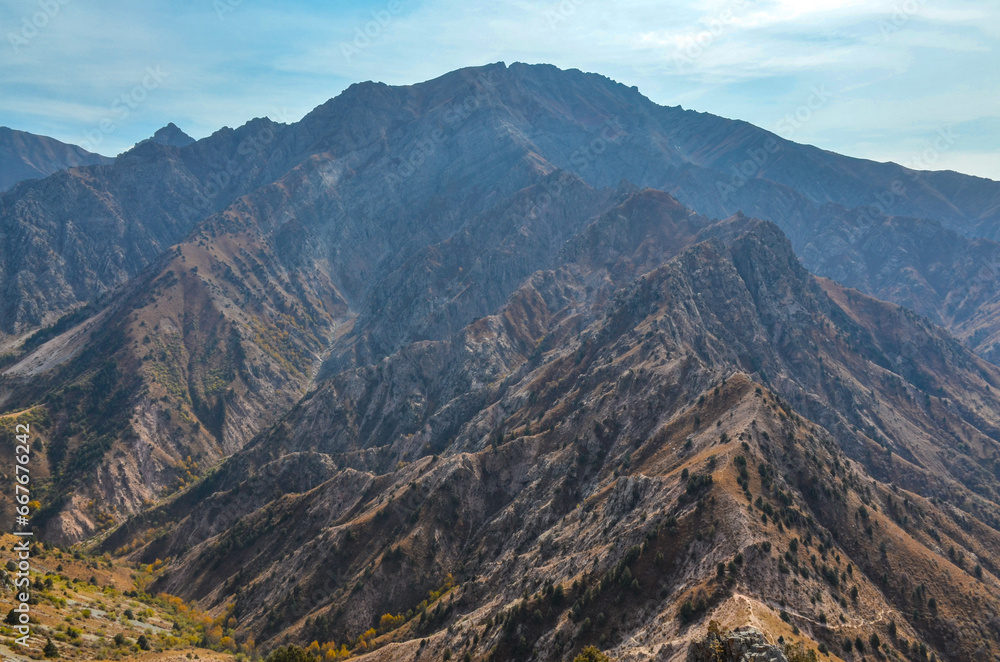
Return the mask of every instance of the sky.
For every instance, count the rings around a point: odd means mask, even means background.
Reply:
[[[120,153],[171,121],[197,139],[263,115],[280,122],[295,121],[354,82],[369,80],[411,85],[461,67],[500,61],[542,62],[599,73],[639,89],[653,101],[745,120],[790,139],[849,155],[932,170],[947,169],[1000,180],[1000,2],[993,0],[680,0],[672,2],[573,0],[385,0],[349,2],[238,0],[50,0],[0,1],[0,125],[46,135],[108,155]]]

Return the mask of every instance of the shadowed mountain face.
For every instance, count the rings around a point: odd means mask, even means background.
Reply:
[[[925,649],[960,660],[984,659],[999,652],[1000,370],[973,353],[996,359],[999,183],[947,173],[915,173],[790,143],[744,123],[658,105],[602,76],[520,64],[466,69],[410,87],[356,84],[291,126],[260,120],[193,142],[169,126],[107,165],[73,168],[0,195],[0,241],[20,248],[0,256],[0,326],[23,342],[1,358],[0,407],[31,418],[46,458],[43,508],[34,518],[50,539],[72,542],[100,534],[100,548],[146,561],[171,559],[154,587],[220,610],[233,603],[239,639],[337,642],[373,659],[440,659],[446,650],[478,659],[562,659],[590,642],[627,659],[680,659],[711,617],[843,652],[843,639],[876,635],[913,660]]]
[[[144,143],[119,156],[113,164],[64,170],[48,178],[24,183],[0,196],[0,242],[13,248],[0,257],[0,282],[6,294],[0,307],[0,331],[14,335],[44,324],[127,281],[192,230],[202,218],[229,205],[233,200],[287,171],[287,145],[281,141],[283,127],[266,120],[255,120],[237,130],[223,129],[202,141],[182,149],[152,142]]]
[[[66,144],[51,138],[10,129],[6,127],[0,127],[0,191],[7,190],[22,180],[43,178],[57,171],[74,167],[111,163],[112,159],[92,153],[74,145]]]
[[[1000,483],[990,467],[997,457],[1000,372],[912,313],[808,275],[775,225],[739,218],[709,226],[677,243],[655,232],[686,219],[664,212],[662,194],[643,191],[592,223],[569,242],[558,267],[532,274],[498,310],[443,340],[414,342],[376,364],[333,375],[202,484],[115,532],[103,545],[123,551],[161,531],[133,554],[144,561],[175,558],[156,588],[218,606],[235,602],[235,616],[260,642],[290,634],[299,641],[341,641],[374,659],[435,659],[446,649],[470,650],[472,657],[557,659],[597,641],[626,660],[652,654],[679,660],[707,614],[735,625],[751,617],[775,634],[833,647],[846,635],[888,638],[890,620],[899,639],[966,659],[1000,648],[1000,630],[967,626],[977,608],[999,613],[992,572],[1000,522]],[[655,254],[660,265],[648,271],[644,259]],[[975,401],[976,412],[953,404]]]
[[[88,169],[19,190],[0,199],[0,228],[7,243],[28,247],[23,256],[0,269],[0,284],[6,294],[0,316],[0,331],[21,335],[130,279],[168,246],[183,238],[197,223],[244,195],[297,169],[325,178],[331,188],[317,195],[356,210],[354,182],[377,186],[384,197],[362,213],[381,214],[420,196],[422,214],[439,204],[438,225],[413,227],[405,254],[449,237],[450,228],[481,208],[464,209],[460,196],[505,185],[507,194],[558,170],[576,176],[594,188],[617,188],[622,181],[669,191],[686,206],[706,216],[720,218],[739,212],[777,222],[812,271],[840,279],[879,297],[914,306],[967,341],[984,356],[992,356],[996,327],[993,316],[974,313],[956,301],[983,302],[979,309],[996,307],[992,274],[969,294],[961,278],[949,279],[938,265],[957,262],[962,273],[995,274],[994,245],[974,238],[995,239],[1000,205],[1000,183],[951,173],[919,173],[898,166],[853,159],[790,142],[745,123],[652,103],[638,92],[597,75],[539,65],[495,65],[458,71],[420,85],[396,88],[374,83],[357,84],[292,125],[277,125],[261,119],[191,144],[179,129],[168,126],[105,169]],[[950,249],[946,257],[898,252],[891,264],[880,263],[879,241],[890,230],[900,245],[923,243],[928,232],[938,232]],[[366,273],[353,273],[354,283],[343,283],[362,297],[376,286]],[[527,178],[506,182],[497,177],[521,163]],[[361,217],[334,230],[346,241]]]

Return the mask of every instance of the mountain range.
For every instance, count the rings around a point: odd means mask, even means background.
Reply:
[[[603,76],[541,65],[501,64],[465,69],[413,86],[358,83],[290,125],[261,119],[194,141],[172,124],[110,162],[70,163],[0,193],[1,421],[32,421],[44,459],[41,509],[32,517],[45,537],[158,568],[149,592],[175,595],[233,619],[228,636],[269,649],[288,642],[343,645],[365,659],[568,659],[591,643],[618,659],[683,659],[713,620],[730,627],[748,624],[838,659],[861,659],[867,653],[902,659],[982,660],[1000,654],[1000,330],[996,266],[1000,265],[1000,183],[950,172],[919,172],[797,144],[743,122],[661,105]]]

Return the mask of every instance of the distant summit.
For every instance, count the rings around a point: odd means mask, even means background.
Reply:
[[[109,163],[113,160],[85,150],[75,145],[68,144],[46,136],[37,135],[0,126],[0,191],[4,191],[19,182],[28,179],[42,178],[65,168]]]
[[[153,136],[136,144],[136,147],[148,143],[152,143],[176,147],[184,147],[196,141],[193,138],[186,134],[172,122],[154,132]]]

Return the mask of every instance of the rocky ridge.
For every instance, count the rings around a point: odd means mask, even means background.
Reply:
[[[557,659],[594,644],[623,659],[681,659],[712,617],[856,660],[876,645],[887,656],[981,659],[998,651],[996,530],[1000,524],[1000,412],[998,371],[933,323],[941,323],[984,356],[993,357],[994,183],[928,173],[889,210],[914,216],[872,215],[866,201],[910,173],[894,165],[859,162],[788,143],[749,125],[657,105],[602,77],[547,67],[493,66],[459,71],[415,87],[357,84],[291,126],[259,120],[186,145],[140,144],[109,165],[67,170],[0,195],[0,233],[26,251],[0,268],[7,297],[0,321],[20,346],[5,357],[0,399],[7,417],[32,416],[44,458],[43,509],[35,517],[52,540],[79,541],[161,567],[155,586],[219,613],[233,605],[240,641],[335,643],[369,659],[439,659],[447,652],[485,659]],[[928,317],[870,297],[845,284],[906,304]],[[728,170],[752,162],[754,175],[735,180]],[[50,328],[27,332],[71,310]]]
[[[874,632],[897,651],[949,650],[953,660],[995,647],[991,625],[968,629],[972,612],[998,613],[990,550],[996,543],[996,495],[974,493],[942,468],[936,435],[970,426],[976,457],[994,458],[997,445],[983,416],[995,403],[944,422],[906,389],[969,388],[991,402],[997,371],[907,312],[816,280],[803,271],[775,226],[734,219],[663,266],[644,274],[587,317],[585,289],[567,273],[534,276],[497,314],[476,322],[448,343],[418,342],[372,367],[335,376],[201,484],[117,532],[105,543],[110,550],[139,541],[136,559],[175,558],[157,587],[211,605],[235,600],[236,611],[259,642],[290,633],[295,639],[347,642],[357,655],[435,657],[447,649],[500,658],[533,652],[545,660],[598,641],[623,660],[653,653],[680,660],[711,616],[733,626],[755,621],[773,635],[834,651],[846,635],[868,641]],[[881,367],[881,354],[898,346],[897,332],[937,371],[920,387],[902,367]],[[859,426],[884,397],[899,413],[876,432]],[[840,405],[869,389],[877,394],[871,404]],[[917,424],[928,426],[926,442],[911,436]],[[379,622],[386,613],[400,616],[399,626]],[[816,382],[818,364],[836,372]],[[449,573],[455,584],[439,591]]]
[[[77,146],[64,143],[49,137],[37,135],[0,126],[0,192],[5,191],[21,181],[46,177],[60,170],[76,167],[110,163],[113,159],[89,152]]]

